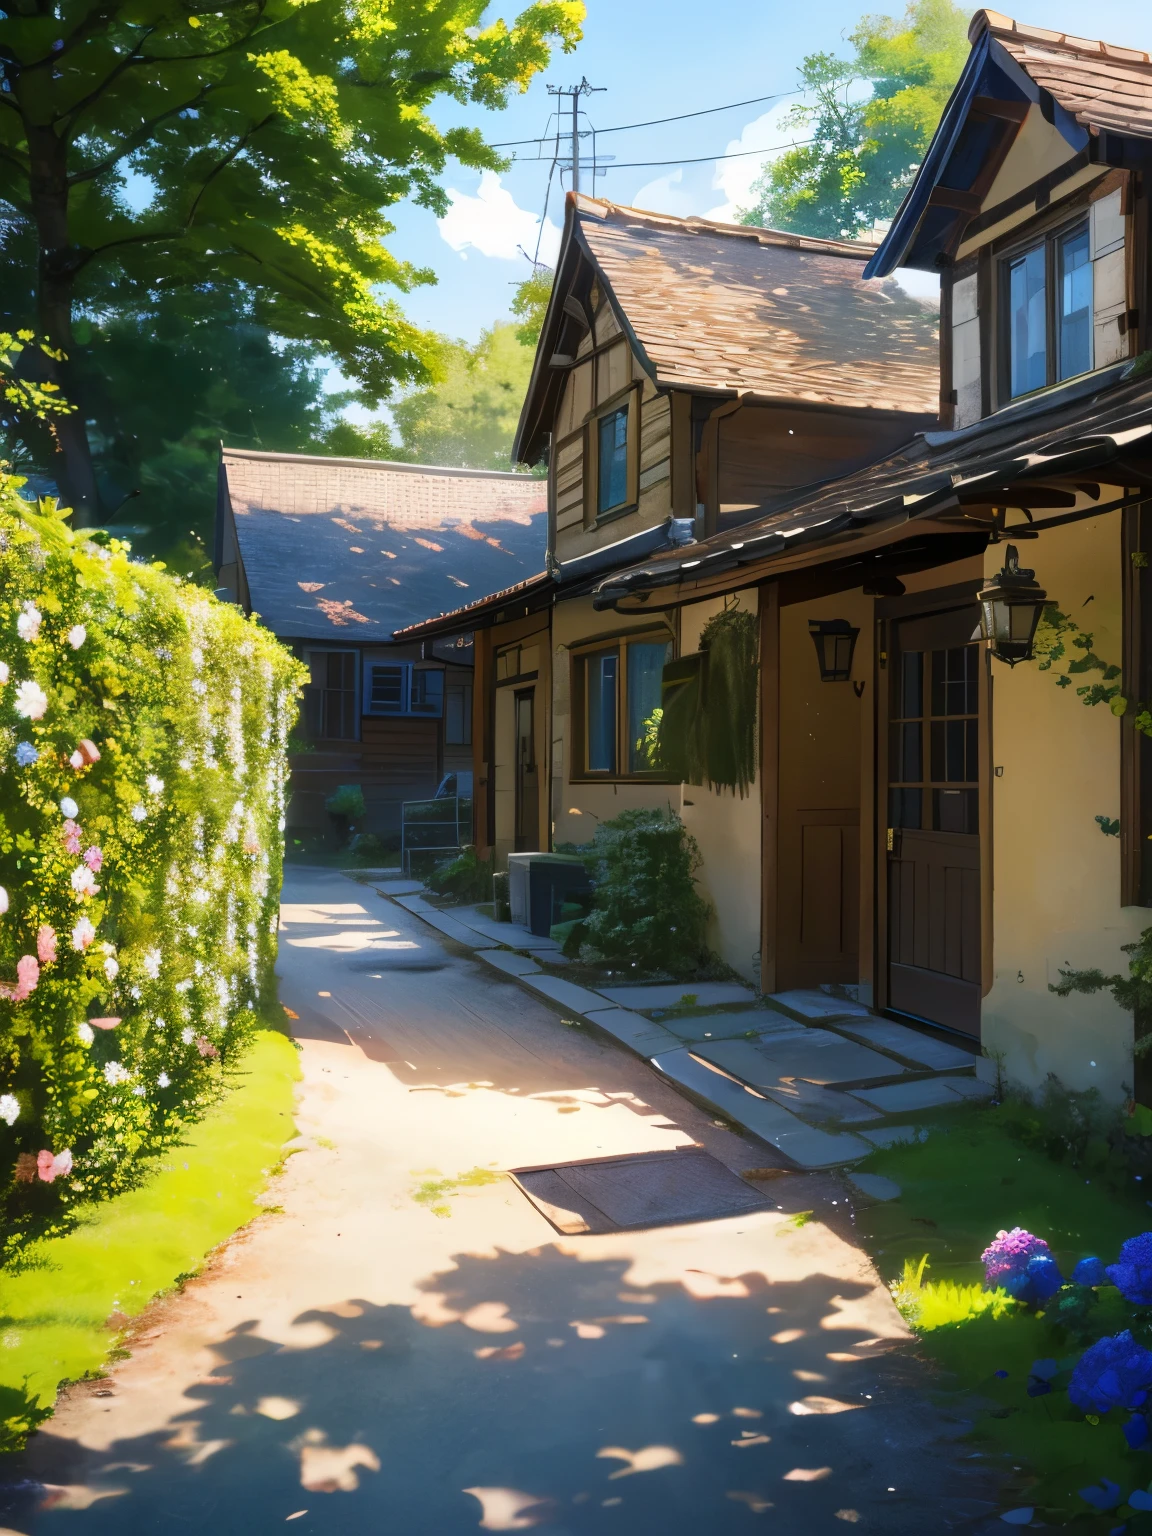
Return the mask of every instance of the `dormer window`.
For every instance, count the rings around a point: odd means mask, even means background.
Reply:
[[[616,391],[593,409],[585,425],[585,527],[592,527],[634,510],[640,500],[639,467],[640,391],[634,383]]]
[[[599,516],[613,511],[627,503],[628,431],[629,410],[625,405],[600,418],[598,425],[598,468],[599,474],[597,512]]]
[[[1002,265],[1006,330],[1006,369],[1009,398],[1016,398],[1093,369],[1093,284],[1088,223],[1085,219],[1009,256]]]

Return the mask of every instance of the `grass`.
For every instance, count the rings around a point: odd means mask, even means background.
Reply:
[[[1113,1530],[1124,1519],[1131,1536],[1152,1531],[1152,1514],[1095,1514],[1077,1491],[1107,1476],[1128,1493],[1152,1480],[1152,1454],[1128,1451],[1120,1429],[1126,1415],[1116,1411],[1093,1424],[1071,1406],[1063,1389],[1031,1399],[1026,1391],[1031,1363],[1051,1356],[1070,1369],[1084,1345],[1041,1315],[1019,1308],[976,1310],[964,1321],[930,1327],[951,1308],[962,1312],[984,1277],[980,1254],[1000,1229],[1022,1226],[1044,1238],[1066,1277],[1079,1259],[1092,1254],[1112,1263],[1124,1239],[1152,1227],[1152,1216],[1140,1182],[1057,1162],[1019,1140],[1020,1110],[1009,1106],[950,1111],[930,1126],[927,1141],[878,1150],[861,1167],[893,1179],[903,1191],[898,1199],[874,1205],[858,1213],[857,1228],[885,1280],[904,1292],[926,1256],[934,1312],[922,1317],[918,1329],[922,1353],[935,1363],[941,1396],[971,1425],[973,1446],[1009,1473],[1008,1500],[1031,1505],[1051,1524],[1074,1523],[1086,1535]],[[1089,1319],[1092,1339],[1128,1326],[1131,1312],[1114,1289],[1106,1287]]]
[[[439,1218],[451,1217],[452,1211],[446,1199],[456,1196],[460,1189],[477,1188],[500,1182],[505,1176],[502,1172],[477,1166],[453,1178],[425,1179],[412,1193],[411,1197],[415,1203],[424,1206],[430,1213]],[[438,1170],[424,1170],[435,1174]]]
[[[141,1187],[91,1208],[81,1225],[67,1235],[32,1247],[17,1272],[0,1273],[0,1450],[16,1448],[35,1423],[49,1415],[61,1383],[100,1373],[116,1349],[120,1330],[155,1298],[202,1268],[206,1255],[263,1209],[254,1200],[281,1159],[283,1143],[293,1135],[293,1085],[299,1075],[297,1050],[283,1034],[260,1032],[242,1068],[238,1085],[189,1136],[185,1144],[168,1152],[152,1177]]]

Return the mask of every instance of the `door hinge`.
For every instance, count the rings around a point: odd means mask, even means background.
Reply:
[[[886,842],[886,846],[887,852],[892,853],[894,850],[895,830],[891,827],[887,829]]]

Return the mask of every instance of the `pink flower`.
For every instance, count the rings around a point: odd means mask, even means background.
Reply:
[[[63,842],[66,852],[75,855],[80,855],[80,828],[74,820],[68,819],[63,823],[62,834]]]
[[[110,1030],[118,1026],[122,1021],[120,1017],[105,1017],[93,1018],[88,1021],[91,1027],[102,1030]]]
[[[15,984],[0,982],[0,996],[15,1003],[20,1003],[26,1000],[37,987],[39,978],[39,964],[35,956],[25,955],[17,962],[17,980]]]
[[[200,1036],[196,1038],[196,1046],[200,1055],[205,1058],[218,1056],[218,1049],[206,1036]]]
[[[70,755],[68,760],[71,767],[77,771],[81,770],[85,765],[85,760],[81,753],[77,750]]]
[[[78,899],[84,899],[98,893],[100,889],[99,885],[95,882],[92,870],[86,864],[81,864],[74,869],[71,876],[71,885]]]
[[[71,940],[73,949],[80,951],[86,950],[95,938],[95,929],[89,918],[81,917],[72,929]]]
[[[71,1171],[73,1164],[71,1149],[67,1149],[55,1155],[49,1150],[43,1149],[37,1154],[36,1163],[39,1180],[51,1183],[58,1177],[67,1176]]]
[[[91,846],[85,852],[83,856],[85,863],[92,872],[99,872],[102,866],[103,860],[103,856],[102,851],[99,847]]]
[[[57,958],[57,936],[54,929],[49,925],[45,924],[38,929],[37,938],[37,950],[39,961],[43,966],[55,962]]]

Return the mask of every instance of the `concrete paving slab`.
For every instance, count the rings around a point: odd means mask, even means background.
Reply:
[[[831,1027],[838,1033],[880,1050],[890,1051],[920,1066],[937,1071],[974,1066],[973,1053],[894,1021],[880,1018],[835,1021]]]
[[[776,1012],[762,1009],[721,1013],[708,1013],[683,1017],[663,1017],[658,1022],[671,1031],[684,1043],[697,1043],[712,1039],[727,1039],[782,1030],[793,1031],[797,1028],[795,1021]]]
[[[524,948],[531,944],[537,944],[541,941],[524,925],[497,921],[494,917],[479,911],[475,905],[462,905],[451,909],[458,920],[479,933],[509,947]]]
[[[491,949],[497,947],[497,941],[486,937],[461,923],[453,916],[426,903],[422,908],[415,910],[414,914],[446,936],[466,945],[475,950]]]
[[[687,996],[693,998],[696,1005],[710,1007],[726,1004],[755,1002],[756,996],[752,989],[735,983],[700,982],[686,982],[663,984],[638,984],[623,986],[611,986],[598,989],[602,995],[618,1005],[640,1011],[680,1006]]]
[[[419,893],[424,889],[422,882],[410,879],[400,878],[396,879],[382,879],[373,881],[375,888],[385,895],[394,897]]]
[[[799,1080],[795,1080],[775,1087],[767,1087],[762,1090],[775,1101],[799,1116],[809,1123],[834,1128],[842,1123],[854,1125],[882,1120],[881,1113],[843,1092]]]
[[[642,1056],[648,1057],[679,1048],[683,1042],[659,1024],[628,1010],[617,1008],[603,1008],[592,1011],[585,1011],[582,1016]]]
[[[507,975],[519,978],[526,977],[539,973],[539,967],[529,958],[509,951],[493,949],[477,951],[477,958]]]
[[[853,1172],[848,1174],[848,1181],[862,1193],[878,1201],[887,1201],[899,1198],[902,1192],[898,1183],[882,1175],[863,1172]]]
[[[946,1080],[951,1091],[962,1098],[974,1100],[992,1098],[995,1084],[981,1081],[973,1077],[954,1077]]]
[[[683,1046],[678,1050],[653,1058],[651,1064],[672,1081],[709,1104],[719,1112],[777,1148],[802,1168],[815,1168],[833,1166],[865,1156],[871,1149],[868,1143],[851,1134],[833,1134],[810,1126],[772,1100],[756,1096],[730,1078],[712,1070]]]
[[[431,904],[421,895],[413,894],[411,895],[398,895],[393,898],[397,904],[410,912],[420,914],[429,909]]]
[[[698,1054],[759,1089],[779,1086],[782,1079],[800,1078],[823,1087],[893,1077],[905,1070],[892,1059],[826,1030],[816,1029],[796,1029],[790,1032],[775,1032],[752,1041],[732,1039],[705,1043],[695,1048]]]
[[[861,1128],[859,1134],[878,1148],[886,1148],[891,1146],[915,1144],[927,1138],[927,1132],[924,1128],[909,1125]]]
[[[815,989],[797,989],[771,995],[769,1000],[774,1005],[806,1022],[818,1022],[839,1018],[851,1018],[866,1019],[875,1017],[869,1009],[858,1003],[834,997]]]
[[[957,1104],[963,1096],[953,1090],[952,1083],[974,1080],[934,1078],[882,1086],[877,1088],[853,1090],[853,1096],[874,1107],[888,1113],[912,1112],[928,1108]]]
[[[531,973],[523,973],[520,978],[524,984],[551,1001],[582,1015],[591,1010],[603,1009],[603,1000],[598,994],[566,980],[535,971]]]

